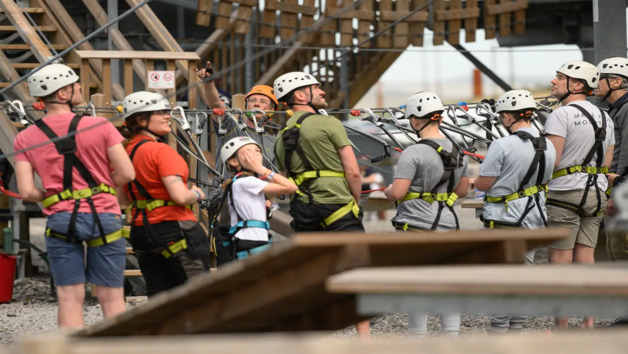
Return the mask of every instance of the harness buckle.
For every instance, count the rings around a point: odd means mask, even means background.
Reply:
[[[73,194],[71,190],[67,189],[62,191],[58,194],[62,200],[64,200],[72,198]]]

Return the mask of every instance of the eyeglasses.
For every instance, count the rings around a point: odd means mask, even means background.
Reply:
[[[248,98],[248,102],[255,104],[255,103],[259,103],[263,105],[270,105],[271,102],[269,100],[265,99],[250,98],[249,100]]]

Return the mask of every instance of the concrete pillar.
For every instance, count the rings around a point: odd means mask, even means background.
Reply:
[[[626,2],[621,0],[593,0],[594,50],[594,60],[592,63],[596,65],[605,58],[617,56],[623,57],[627,57],[626,10]]]

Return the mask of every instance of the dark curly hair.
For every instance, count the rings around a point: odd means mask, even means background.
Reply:
[[[126,125],[121,128],[121,133],[126,139],[130,139],[146,128],[140,125],[140,120],[144,120],[149,121],[150,117],[153,112],[139,112],[132,115],[126,119]]]

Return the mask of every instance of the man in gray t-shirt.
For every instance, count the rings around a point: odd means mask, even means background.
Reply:
[[[406,179],[411,181],[408,193],[414,193],[429,192],[437,185],[444,173],[444,166],[438,153],[430,146],[422,144],[415,144],[405,149],[398,162],[394,179]],[[401,224],[408,224],[429,230],[435,220],[439,207],[438,203],[429,203],[421,198],[417,198],[399,203],[396,214],[392,221]],[[456,223],[454,216],[448,208],[444,208],[441,213],[438,229],[442,230],[455,229]],[[460,177],[467,177],[467,160],[465,157],[462,165],[454,170],[455,178],[454,186],[458,184]],[[442,138],[429,138],[449,152],[453,152],[453,145],[449,140]],[[447,193],[448,182],[444,182],[437,190],[438,193]]]
[[[511,90],[502,95],[495,104],[503,125],[513,134],[492,142],[484,160],[480,166],[479,176],[475,181],[476,188],[487,192],[482,217],[485,227],[493,228],[506,227],[521,227],[533,229],[544,228],[547,223],[545,185],[551,176],[555,162],[556,152],[553,145],[536,130],[532,128],[530,120],[536,109],[536,103],[532,94],[525,90]],[[525,320],[524,316],[492,316],[490,332],[500,333],[513,330],[520,331]],[[534,263],[534,250],[526,254],[526,263],[530,264]]]
[[[548,138],[556,148],[557,156],[553,177],[549,184],[548,202],[548,225],[553,226],[562,226],[570,229],[571,233],[569,238],[551,243],[549,247],[549,263],[594,263],[594,253],[602,217],[600,211],[606,207],[606,193],[607,181],[603,172],[611,165],[614,140],[614,126],[608,115],[585,100],[599,84],[599,70],[589,62],[573,61],[566,63],[557,70],[556,76],[552,81],[552,95],[561,101],[562,107],[554,111],[547,119],[545,129]],[[589,168],[583,171],[576,167],[583,165],[587,156],[596,143],[595,125],[600,129],[606,121],[605,139],[601,142],[601,149],[596,148],[592,160],[586,164]],[[567,328],[569,318],[556,318],[556,328]],[[594,318],[584,318],[582,328],[593,328]],[[594,125],[587,116],[594,120]]]

